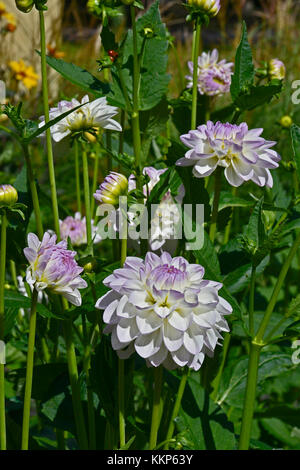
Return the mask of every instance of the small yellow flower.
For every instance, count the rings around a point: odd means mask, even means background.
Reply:
[[[29,90],[37,85],[39,77],[35,72],[33,67],[31,66],[26,66],[23,60],[22,59],[18,61],[11,61],[9,62],[9,66],[11,69],[13,73],[16,80],[21,81],[28,90]]]

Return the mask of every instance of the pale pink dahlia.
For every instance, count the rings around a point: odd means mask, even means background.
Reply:
[[[76,252],[67,250],[67,241],[62,241],[56,244],[56,235],[51,236],[46,231],[41,242],[36,235],[32,233],[28,233],[28,247],[24,249],[24,253],[30,264],[26,272],[26,280],[29,285],[34,287],[38,292],[47,289],[56,294],[60,294],[64,297],[71,303],[77,306],[81,306],[81,295],[78,289],[87,288],[87,283],[78,275],[84,270],[75,261]]]
[[[279,167],[278,162],[281,158],[275,150],[271,149],[277,142],[272,141],[268,141],[259,135],[263,132],[262,128],[249,130],[246,123],[242,123],[238,125],[228,123],[224,124],[220,122],[215,123],[208,121],[206,125],[202,125],[186,134],[181,136],[182,143],[191,148],[186,153],[184,158],[179,159],[176,164],[180,166],[193,166],[193,175],[199,178],[209,176],[219,166],[223,167],[225,176],[230,185],[237,187],[241,185],[243,182],[251,180],[258,185],[272,187],[273,181],[270,170]]]
[[[126,359],[135,351],[151,365],[156,367],[162,364],[169,369],[187,366],[195,370],[200,368],[206,354],[211,356],[218,342],[222,339],[221,332],[230,331],[224,316],[232,313],[232,308],[228,302],[218,295],[218,290],[222,287],[220,283],[203,279],[204,269],[201,265],[190,264],[182,257],[173,258],[165,251],[160,257],[148,251],[145,260],[134,257],[127,257],[124,267],[116,270],[104,280],[104,284],[112,289],[97,301],[96,307],[104,310],[103,319],[106,324],[105,333],[111,333],[111,341],[113,349],[117,351],[120,358]]]
[[[86,221],[85,217],[81,217],[81,214],[77,211],[74,216],[75,217],[69,216],[64,219],[65,220],[60,220],[60,235],[62,240],[67,240],[69,237],[73,246],[79,246],[87,243],[86,228]],[[96,233],[97,229],[92,219],[92,229],[93,243],[96,244],[100,242],[102,238]]]
[[[199,93],[202,95],[214,96],[218,95],[222,95],[230,91],[231,79],[233,63],[224,60],[218,61],[219,54],[216,48],[210,53],[203,52],[198,58],[198,69],[197,73],[198,81],[197,85]],[[188,81],[187,87],[190,88],[193,86],[193,62],[188,62],[188,66],[190,73],[190,75],[185,76]]]

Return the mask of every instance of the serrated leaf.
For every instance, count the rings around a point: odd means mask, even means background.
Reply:
[[[46,59],[48,65],[54,69],[67,80],[76,85],[87,92],[97,97],[101,97],[107,95],[110,90],[109,84],[102,82],[86,70],[72,63],[65,62],[64,60],[55,58],[47,55]]]
[[[231,82],[231,86],[230,90],[233,101],[235,101],[240,94],[242,92],[246,89],[253,84],[254,79],[255,71],[252,59],[252,53],[251,48],[248,41],[246,24],[243,21],[241,40],[236,52],[235,61],[235,67]]]
[[[270,102],[273,97],[279,93],[282,89],[282,81],[278,84],[258,86],[251,86],[247,93],[239,95],[235,101],[235,105],[242,111],[248,110],[252,110],[257,107]]]

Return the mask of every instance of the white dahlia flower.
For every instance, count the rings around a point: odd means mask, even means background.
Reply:
[[[242,123],[238,125],[228,123],[224,124],[218,121],[215,125],[211,120],[204,124],[186,134],[181,136],[182,142],[191,149],[185,153],[185,157],[178,160],[176,164],[180,166],[193,166],[193,175],[199,178],[209,176],[219,166],[223,167],[225,176],[230,185],[237,187],[240,186],[243,182],[251,180],[258,185],[272,187],[273,181],[270,170],[278,167],[278,162],[281,158],[275,150],[271,149],[277,142],[266,140],[260,136],[264,129],[260,128],[249,130],[246,123]]]
[[[50,108],[50,120],[54,119],[64,113],[82,104],[82,106],[55,124],[50,128],[53,140],[57,142],[61,141],[62,139],[75,132],[96,130],[98,128],[102,128],[117,131],[122,131],[122,128],[119,123],[111,118],[118,113],[118,108],[108,105],[106,98],[102,97],[90,102],[88,95],[85,95],[80,102],[75,99],[68,101],[65,100],[58,103],[57,108]],[[40,128],[45,124],[44,117],[42,117],[42,121],[39,125]]]
[[[135,351],[143,358],[147,360],[148,365],[156,367],[162,365],[169,369],[187,366],[195,370],[200,368],[206,354],[211,356],[216,346],[222,338],[221,333],[229,331],[228,325],[224,317],[232,312],[230,304],[224,299],[218,295],[218,290],[222,287],[220,283],[203,279],[204,269],[201,265],[190,264],[182,257],[173,258],[165,251],[160,257],[148,251],[145,260],[134,257],[127,257],[123,268],[116,270],[103,281],[111,290],[97,301],[96,307],[104,310],[103,319],[106,325],[104,333],[111,333],[111,341],[113,349],[117,351],[120,358],[126,359]]]

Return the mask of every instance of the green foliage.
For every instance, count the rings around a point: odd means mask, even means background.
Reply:
[[[237,49],[235,60],[235,68],[231,83],[231,93],[233,101],[234,101],[252,85],[254,80],[254,67],[252,59],[252,53],[251,48],[248,42],[247,30],[245,22],[243,22],[241,40],[239,45]]]

